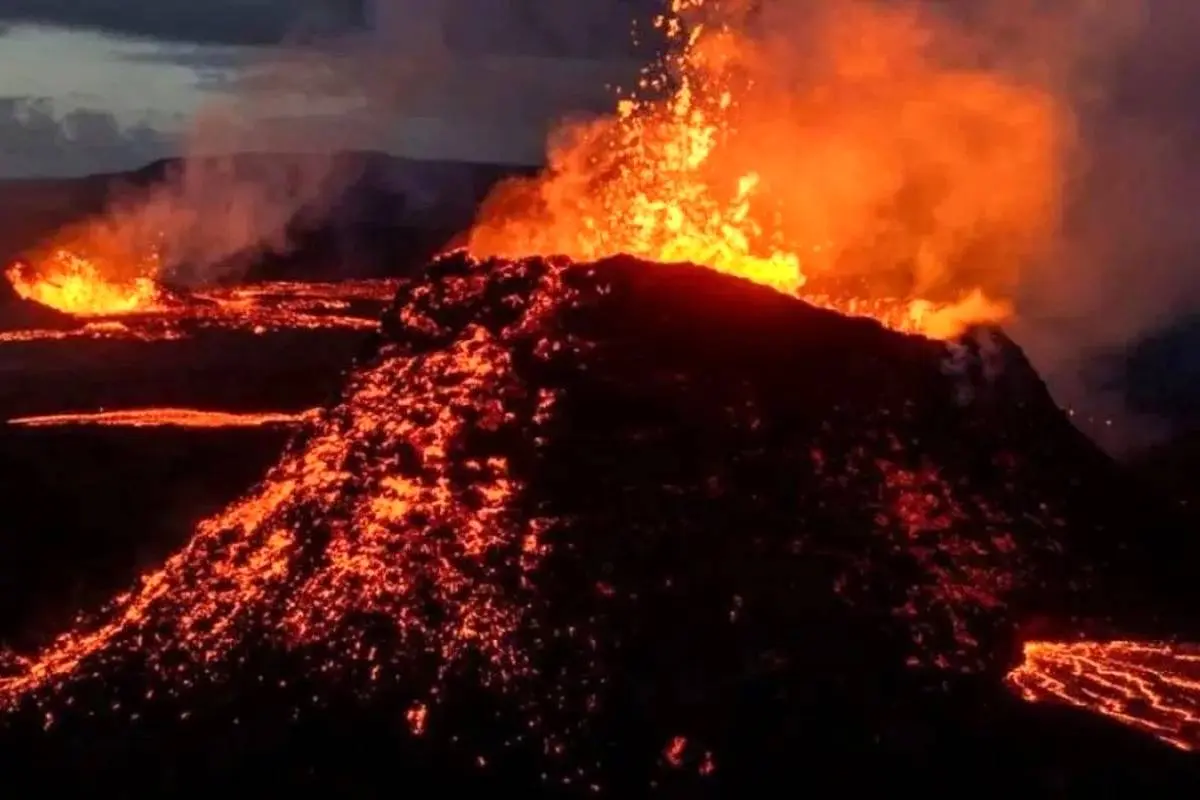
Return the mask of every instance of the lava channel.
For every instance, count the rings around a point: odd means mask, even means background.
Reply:
[[[19,296],[72,315],[75,323],[57,328],[21,328],[0,332],[1,343],[73,339],[125,339],[148,341],[181,339],[203,330],[230,330],[261,334],[284,330],[374,330],[385,305],[394,297],[398,283],[394,280],[368,280],[341,282],[269,282],[230,287],[212,287],[185,294],[154,294],[161,300],[152,305],[102,306],[82,314],[51,290],[56,278],[47,278],[32,284],[13,283]]]
[[[1200,750],[1200,645],[1117,640],[1106,642],[1089,641],[1071,642],[1030,641],[1024,644],[1024,662],[1009,674],[1007,680],[1027,700],[1033,702],[1051,701],[1063,703],[1109,717],[1186,751]]]
[[[300,425],[317,413],[313,410],[292,413],[284,412],[231,412],[181,408],[144,408],[122,410],[28,416],[8,420],[9,425],[24,427],[52,427],[85,425],[112,427],[168,427],[210,429]]]

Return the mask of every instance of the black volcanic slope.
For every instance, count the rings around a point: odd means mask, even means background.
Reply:
[[[0,331],[8,331],[26,329],[41,329],[60,330],[72,328],[76,323],[73,317],[35,302],[21,298],[8,280],[8,278],[0,279]]]
[[[957,347],[893,333],[703,269],[618,259],[576,266],[542,260],[479,263],[451,256],[402,288],[371,356],[357,365],[338,404],[298,437],[254,493],[211,521],[92,636],[67,641],[39,662],[55,676],[13,668],[27,695],[14,716],[10,751],[41,778],[113,784],[135,792],[234,788],[269,779],[276,789],[336,789],[369,796],[466,788],[696,797],[763,791],[1001,788],[1044,797],[1108,787],[1180,785],[1193,763],[1155,743],[1071,713],[1020,705],[999,683],[1015,657],[1018,628],[1035,617],[1155,627],[1154,606],[1194,619],[1182,589],[1153,564],[1154,541],[1171,542],[1171,520],[1151,516],[1114,466],[1071,427],[1016,349],[993,334]]]

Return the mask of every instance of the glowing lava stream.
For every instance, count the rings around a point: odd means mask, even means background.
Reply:
[[[1200,645],[1125,641],[1063,643],[1034,641],[1024,645],[1024,662],[1009,674],[1007,680],[1028,702],[1057,701],[1109,717],[1186,751],[1200,750]]]
[[[20,296],[75,314],[82,324],[56,329],[20,329],[0,332],[0,343],[13,343],[75,339],[123,339],[146,341],[182,339],[201,329],[238,330],[258,334],[282,330],[312,330],[325,329],[374,330],[383,307],[394,297],[398,280],[363,280],[334,283],[275,282],[198,290],[186,298],[169,298],[157,295],[159,305],[138,307],[102,315],[97,311],[85,313],[71,312],[69,304],[53,293],[59,277],[44,277],[33,283],[13,285]],[[104,294],[98,288],[94,294]]]
[[[277,412],[227,412],[180,408],[146,408],[82,413],[73,413],[33,416],[10,419],[6,424],[24,427],[49,427],[79,425],[89,425],[115,427],[154,427],[213,428],[256,427],[275,425],[298,425],[312,418],[318,412],[314,410],[293,413]]]

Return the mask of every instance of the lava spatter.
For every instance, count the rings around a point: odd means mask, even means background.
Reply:
[[[567,255],[585,261],[628,253],[651,261],[696,263],[804,298],[813,304],[879,320],[892,327],[950,340],[973,325],[995,324],[1012,316],[1015,278],[1051,240],[1060,204],[1072,127],[1071,114],[1050,87],[1022,75],[963,65],[961,47],[973,35],[932,5],[861,2],[811,3],[799,14],[795,4],[670,0],[652,23],[666,50],[634,86],[623,86],[612,116],[565,124],[548,140],[547,168],[541,175],[502,182],[486,199],[467,240],[470,252],[483,256]]]
[[[132,274],[117,278],[106,274],[97,261],[66,247],[53,249],[34,272],[28,263],[20,262],[9,267],[5,274],[19,296],[60,311],[84,317],[153,312],[163,308],[164,294],[152,277],[157,268],[157,256],[153,253],[145,264],[137,266]]]
[[[1200,751],[1200,646],[1180,643],[1119,641],[1031,642],[1024,644],[1024,662],[1008,676],[1008,680],[1026,700],[1033,702],[1051,701],[1070,705],[1109,717],[1184,750]]]

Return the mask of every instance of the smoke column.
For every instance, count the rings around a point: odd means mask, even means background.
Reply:
[[[1194,209],[1200,206],[1200,172],[1190,151],[1200,128],[1200,100],[1192,78],[1200,69],[1200,8],[1185,3],[1135,3],[1127,1],[1104,6],[1104,14],[1124,13],[1125,35],[1089,67],[1088,82],[1074,85],[1080,139],[1079,164],[1071,186],[1067,214],[1056,248],[1043,267],[1032,271],[1022,286],[1021,317],[1012,331],[1063,402],[1078,405],[1085,414],[1113,420],[1111,430],[1102,423],[1087,428],[1113,450],[1137,449],[1170,432],[1168,422],[1130,410],[1120,361],[1134,344],[1200,311],[1200,273],[1195,264],[1200,252],[1200,227],[1194,223]],[[1187,365],[1175,362],[1159,369],[1183,371]],[[1118,358],[1111,364],[1100,356],[1112,351]],[[1169,373],[1159,378],[1169,385],[1177,379]]]
[[[397,108],[403,105],[406,88],[420,84],[420,74],[436,70],[444,60],[441,37],[436,35],[435,20],[414,11],[400,16],[376,15],[376,29],[331,32],[300,25],[291,39],[242,66],[230,86],[195,118],[183,140],[184,160],[165,182],[146,192],[134,192],[117,200],[106,223],[134,250],[153,244],[161,251],[164,277],[181,284],[199,284],[231,275],[262,253],[287,251],[292,224],[307,217],[314,222],[328,214],[361,165],[339,155],[348,151],[378,149],[383,143]]]

